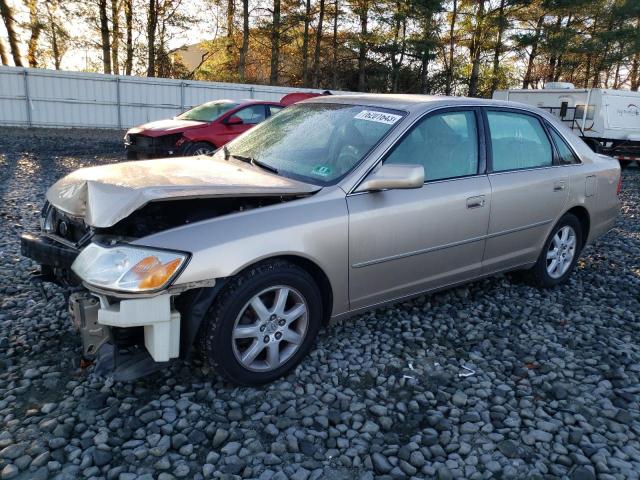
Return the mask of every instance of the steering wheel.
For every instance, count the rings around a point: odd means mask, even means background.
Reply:
[[[355,166],[356,162],[357,164],[361,158],[360,150],[357,146],[353,145],[344,145],[340,150],[339,154],[335,160],[335,167],[337,172],[341,175],[345,173]]]

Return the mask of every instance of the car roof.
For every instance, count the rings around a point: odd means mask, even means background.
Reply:
[[[278,105],[281,103],[278,101],[261,100],[249,99],[240,99],[232,101],[242,106],[252,104],[263,104]]]
[[[539,113],[539,109],[525,104],[496,100],[465,97],[457,97],[430,95],[410,94],[356,94],[354,95],[339,95],[321,96],[302,101],[301,103],[335,103],[359,105],[402,110],[410,112],[417,112],[429,110],[433,108],[447,106],[495,106],[517,108]]]
[[[203,103],[212,103],[216,102],[225,103],[233,103],[239,106],[244,106],[252,104],[261,104],[276,105],[280,105],[280,102],[276,101],[263,100],[247,99],[216,99],[214,100],[210,100]]]

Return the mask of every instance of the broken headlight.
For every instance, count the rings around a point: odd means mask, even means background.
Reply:
[[[188,259],[187,253],[126,245],[118,245],[111,247],[106,247],[92,242],[77,257],[71,267],[75,274],[88,284],[111,290],[134,292],[154,291],[168,286]]]
[[[54,210],[53,206],[47,201],[45,203],[41,212],[40,223],[41,230],[48,233],[51,233],[55,231],[55,227]]]

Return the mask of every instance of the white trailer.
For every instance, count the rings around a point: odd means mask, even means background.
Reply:
[[[549,84],[543,89],[522,89],[496,90],[493,95],[494,99],[518,102],[539,107],[556,115],[581,137],[595,151],[612,156],[618,159],[623,167],[634,161],[640,161],[640,92],[593,88],[579,89],[568,83],[555,82]]]

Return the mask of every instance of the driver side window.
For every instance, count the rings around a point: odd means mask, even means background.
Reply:
[[[448,179],[476,174],[478,170],[478,137],[475,113],[471,111],[453,111],[433,115],[421,120],[399,141],[383,163],[408,164],[416,164],[423,165],[425,170],[425,181]]]

